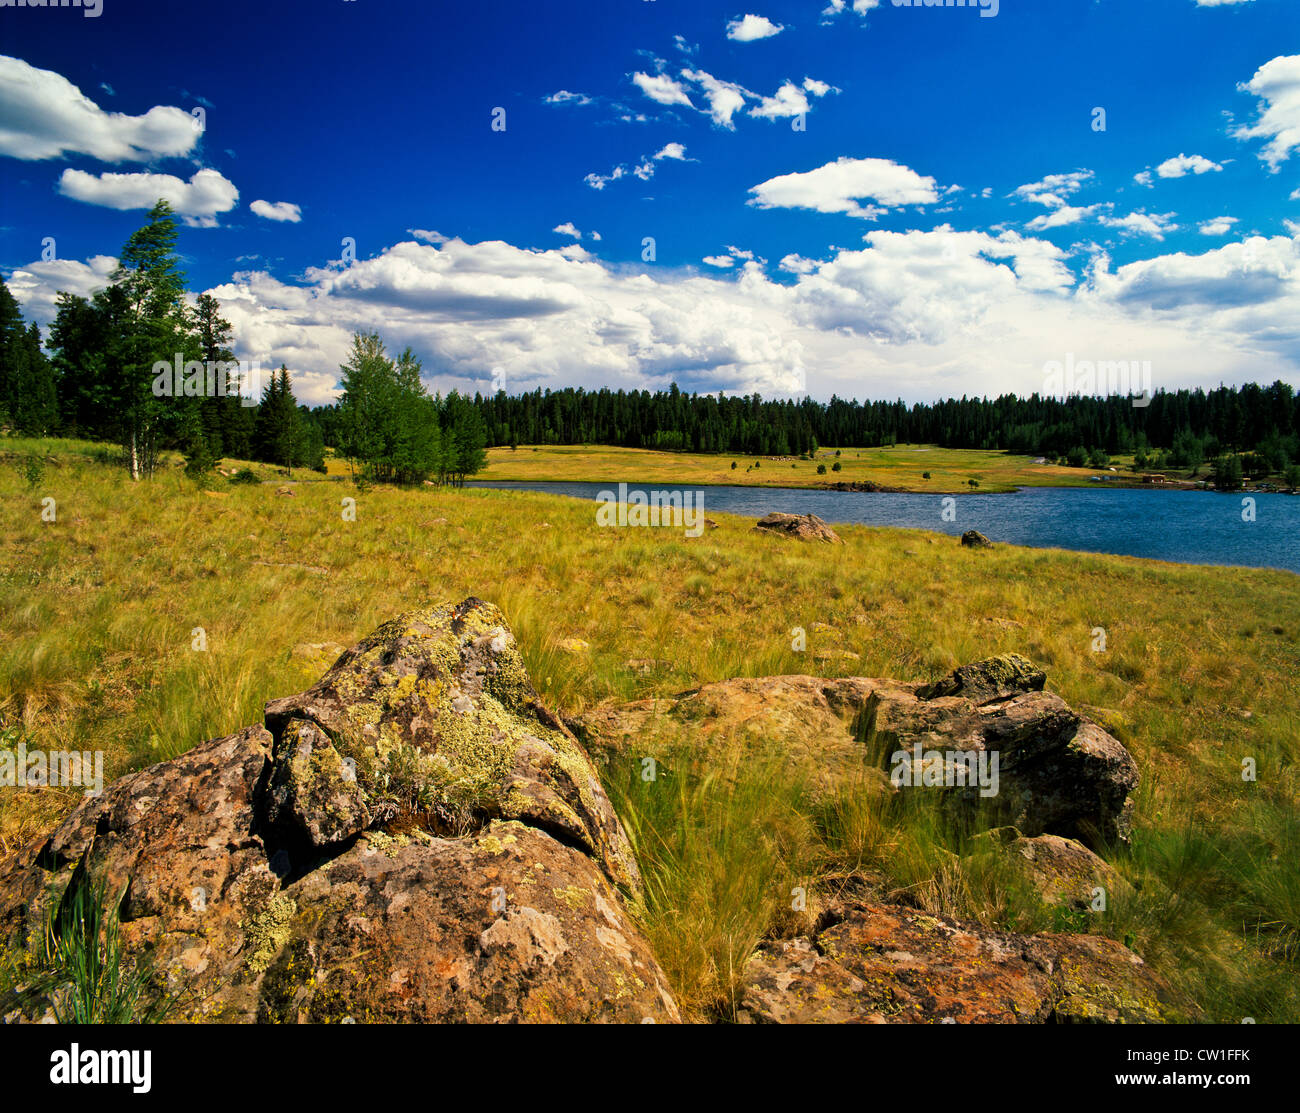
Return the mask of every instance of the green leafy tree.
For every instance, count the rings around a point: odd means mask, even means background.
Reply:
[[[447,450],[443,443],[436,402],[430,397],[421,379],[422,365],[408,346],[392,365],[394,404],[391,427],[387,430],[387,477],[399,484],[411,485],[420,483],[438,471]]]
[[[340,444],[356,475],[358,468],[363,479],[412,485],[437,475],[440,482],[454,482],[481,466],[487,437],[480,411],[454,393],[442,404],[430,396],[422,381],[422,364],[408,347],[395,361],[388,356],[378,334],[354,335],[352,355],[342,367],[342,393],[338,407]]]
[[[117,432],[132,479],[152,477],[164,438],[179,427],[186,405],[180,399],[154,394],[154,363],[172,364],[178,357],[184,362],[198,357],[185,300],[185,284],[176,253],[177,225],[170,204],[160,200],[149,212],[146,224],[128,237],[112,279],[121,313],[117,328],[108,331],[107,401],[117,416]]]

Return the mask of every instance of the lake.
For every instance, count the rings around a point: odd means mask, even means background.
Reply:
[[[705,515],[716,512],[758,518],[772,511],[815,514],[829,522],[932,530],[957,535],[974,528],[995,542],[1141,557],[1182,563],[1276,568],[1300,573],[1300,497],[1266,493],[1249,495],[1191,491],[1126,489],[1032,488],[1009,494],[974,494],[868,493],[782,488],[668,486],[628,483],[628,490],[690,491],[702,502]],[[472,486],[534,491],[595,500],[601,491],[617,491],[618,483],[548,482],[474,482]],[[955,498],[955,523],[941,519],[943,497]],[[1255,521],[1243,520],[1243,498],[1255,499]]]

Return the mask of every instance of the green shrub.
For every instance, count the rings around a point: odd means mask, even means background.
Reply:
[[[34,490],[42,482],[45,472],[45,462],[39,455],[32,454],[23,457],[19,466],[19,471],[26,483],[28,490]]]

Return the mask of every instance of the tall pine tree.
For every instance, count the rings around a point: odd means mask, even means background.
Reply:
[[[32,436],[49,435],[58,424],[57,394],[53,367],[43,352],[37,325],[25,325],[17,301],[4,283],[0,280],[0,425],[10,425],[15,431]]]
[[[315,447],[315,438],[306,425],[292,393],[291,374],[283,364],[280,370],[272,374],[264,390],[258,409],[253,439],[253,454],[256,459],[285,467],[291,475],[293,466],[317,466],[319,461],[312,458]]]

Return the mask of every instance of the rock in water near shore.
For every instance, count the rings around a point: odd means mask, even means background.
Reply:
[[[172,991],[184,986],[180,1018],[237,1021],[674,1021],[680,1017],[661,970],[623,906],[618,889],[637,893],[640,880],[627,838],[579,742],[539,701],[504,618],[495,607],[472,598],[458,605],[414,612],[389,623],[343,655],[311,690],[267,704],[265,722],[119,780],[81,805],[46,842],[29,845],[0,871],[0,936],[13,948],[36,947],[51,909],[74,878],[103,877],[120,900],[121,933],[128,957],[145,956]]]
[[[754,531],[767,532],[800,540],[812,540],[839,544],[843,541],[824,521],[814,514],[797,515],[775,512],[767,515],[756,523]]]
[[[963,547],[980,548],[993,548],[993,543],[987,537],[978,531],[974,530],[969,530],[962,534],[960,542]]]

